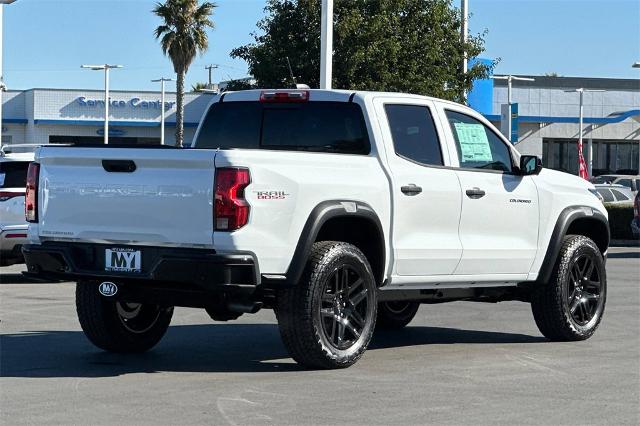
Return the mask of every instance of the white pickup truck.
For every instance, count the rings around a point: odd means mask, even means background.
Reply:
[[[197,132],[193,148],[42,147],[28,173],[26,204],[29,243],[23,249],[30,275],[77,281],[76,302],[80,323],[89,340],[102,349],[121,352],[144,351],[154,346],[168,329],[174,306],[205,308],[214,320],[230,320],[263,308],[274,308],[285,345],[296,362],[311,368],[347,367],[361,358],[376,326],[401,328],[410,322],[420,305],[461,300],[483,302],[517,300],[530,303],[539,330],[552,341],[582,340],[592,336],[602,318],[606,296],[605,260],[609,241],[607,214],[589,182],[564,173],[543,169],[539,158],[520,155],[482,115],[460,104],[419,96],[387,93],[311,90],[257,90],[226,93],[210,105]]]

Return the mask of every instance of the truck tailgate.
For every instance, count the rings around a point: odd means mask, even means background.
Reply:
[[[213,247],[213,195],[215,151],[199,150],[144,148],[101,148],[47,147],[41,149],[38,161],[40,165],[38,236],[43,240],[64,240],[142,245],[163,245],[205,247]]]

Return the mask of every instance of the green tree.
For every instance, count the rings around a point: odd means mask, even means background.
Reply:
[[[197,92],[207,89],[208,85],[207,83],[199,82],[194,83],[196,84],[192,84],[191,89],[192,92]]]
[[[249,82],[245,80],[241,79],[231,79],[226,82],[226,86],[223,91],[225,92],[230,91],[236,91],[252,89],[257,88]]]
[[[200,4],[198,0],[168,0],[164,3],[157,3],[153,11],[164,22],[155,29],[155,37],[160,40],[163,53],[170,58],[177,76],[176,146],[182,147],[184,138],[184,83],[186,73],[198,53],[204,53],[208,48],[208,42],[207,29],[215,27],[210,18],[216,5],[210,2]]]
[[[464,90],[470,90],[475,79],[486,76],[492,67],[476,63],[465,76],[460,70],[465,50],[469,58],[478,57],[484,50],[484,33],[470,36],[465,44],[461,40],[461,12],[453,6],[451,0],[336,0],[334,8],[334,29],[333,88],[409,92],[459,101]],[[259,32],[252,34],[255,42],[233,49],[231,57],[245,59],[259,87],[291,87],[292,83],[286,59],[289,58],[296,81],[317,88],[319,84],[320,52],[320,0],[268,0],[265,10],[267,16],[257,23]]]

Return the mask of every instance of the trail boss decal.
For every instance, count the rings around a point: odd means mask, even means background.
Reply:
[[[285,199],[291,195],[289,194],[284,191],[254,191],[257,196],[257,199],[262,200],[281,200]]]

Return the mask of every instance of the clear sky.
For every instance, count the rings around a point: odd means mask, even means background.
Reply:
[[[106,63],[124,64],[125,69],[113,71],[111,83],[113,89],[154,90],[158,87],[150,79],[173,75],[171,64],[162,54],[152,32],[160,21],[151,12],[155,2],[151,0],[20,0],[4,8],[4,77],[8,88],[19,89],[39,87],[99,89],[103,87],[102,75],[98,72],[79,69],[81,64]],[[640,69],[632,69],[630,64],[640,60],[640,0],[469,0],[471,14],[470,31],[477,34],[487,28],[485,57],[502,59],[495,73],[533,74],[538,75],[552,71],[565,76],[640,78]],[[214,72],[214,81],[247,76],[246,63],[229,58],[230,49],[251,42],[250,32],[255,31],[255,24],[263,16],[264,0],[216,0],[218,7],[213,18],[217,28],[210,33],[210,49],[192,65],[187,77],[188,85],[208,79],[205,64],[219,64],[220,68]]]

